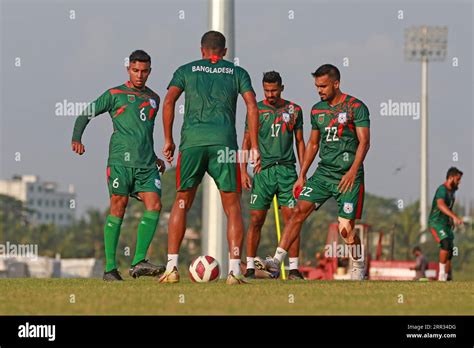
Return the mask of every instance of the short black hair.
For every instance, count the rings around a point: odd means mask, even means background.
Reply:
[[[202,36],[201,41],[201,47],[204,48],[215,50],[220,49],[224,49],[226,46],[226,40],[225,36],[221,33],[217,31],[208,31]]]
[[[330,64],[325,64],[321,66],[315,71],[316,72],[311,73],[314,78],[319,77],[326,75],[327,75],[333,80],[341,81],[340,80],[340,73],[339,69],[335,66]]]
[[[419,246],[415,246],[412,251],[412,253],[416,253],[414,252],[419,251],[421,252],[422,251],[420,247]]]
[[[450,167],[447,172],[446,177],[447,180],[449,177],[461,175],[460,176],[464,175],[462,174],[464,173],[455,167]]]
[[[131,63],[136,61],[143,62],[150,62],[151,64],[151,58],[145,51],[141,50],[134,50],[129,57],[129,62]]]
[[[275,71],[271,71],[263,73],[263,78],[262,83],[278,83],[279,86],[283,85],[282,84],[282,79],[279,73]]]

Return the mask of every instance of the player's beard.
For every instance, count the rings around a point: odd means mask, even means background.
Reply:
[[[334,94],[330,95],[328,94],[324,94],[322,97],[320,94],[321,101],[325,101],[330,103],[332,102],[334,98]]]

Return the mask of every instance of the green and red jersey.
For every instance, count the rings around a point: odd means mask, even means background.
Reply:
[[[236,113],[236,106],[238,95],[253,90],[250,77],[246,70],[228,61],[221,59],[200,59],[181,66],[176,70],[168,87],[176,86],[185,92],[185,104],[184,119],[181,131],[180,151],[191,147],[200,146],[223,145],[233,149],[238,149],[237,136],[235,127]]]
[[[321,159],[316,170],[315,175],[321,176],[330,182],[337,184],[350,168],[354,161],[359,142],[356,132],[356,127],[370,127],[369,111],[366,105],[358,99],[349,95],[344,94],[341,102],[336,105],[332,106],[326,101],[321,101],[314,105],[311,112],[311,118],[312,130],[320,130],[320,146],[319,155]],[[356,180],[363,179],[364,171],[362,164],[357,173]]]
[[[80,142],[84,131],[91,118],[107,112],[110,114],[113,124],[113,131],[109,145],[109,151],[108,166],[117,165],[136,168],[151,168],[156,167],[156,155],[154,151],[153,132],[155,120],[159,108],[160,98],[157,94],[147,87],[143,90],[135,89],[129,81],[124,84],[108,90],[90,104],[88,110],[78,117],[75,123],[72,140]],[[92,111],[92,115],[88,114]]]
[[[432,204],[432,208],[429,217],[429,224],[438,224],[448,226],[452,224],[450,217],[445,214],[438,208],[437,201],[438,199],[442,199],[450,210],[453,208],[455,200],[455,192],[451,190],[450,191],[444,183],[437,188]]]
[[[258,140],[262,169],[275,164],[288,164],[293,165],[296,161],[293,144],[294,144],[294,134],[296,130],[303,128],[303,115],[301,107],[293,102],[282,99],[283,103],[280,107],[274,107],[265,99],[257,103],[259,114],[259,123]],[[248,124],[246,119],[245,129],[248,130]]]

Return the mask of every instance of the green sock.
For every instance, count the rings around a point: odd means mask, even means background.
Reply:
[[[132,265],[133,266],[144,260],[146,256],[146,254],[154,236],[159,219],[160,211],[151,211],[145,210],[140,223],[138,227],[136,248],[135,255],[133,260]]]
[[[105,250],[106,260],[106,266],[105,270],[108,272],[116,268],[116,250],[118,243],[120,232],[120,230],[123,219],[112,215],[108,215],[106,221],[104,231]]]

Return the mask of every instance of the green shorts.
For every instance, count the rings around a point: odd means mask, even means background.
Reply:
[[[261,172],[254,175],[251,191],[250,200],[250,210],[268,210],[273,200],[274,195],[277,195],[278,205],[294,208],[296,201],[292,192],[294,182],[297,180],[297,173],[294,165],[292,166],[277,164],[261,170]]]
[[[454,234],[450,225],[433,223],[429,223],[429,228],[431,232],[437,243],[439,243],[441,248],[441,244],[440,242],[445,239],[449,239],[454,242]]]
[[[226,146],[220,145],[211,145],[207,146],[199,146],[187,148],[179,152],[176,174],[176,185],[177,191],[182,191],[190,189],[197,186],[201,183],[203,177],[206,172],[213,178],[219,190],[227,192],[241,192],[241,180],[240,165],[238,155],[238,149],[232,149]]]
[[[112,165],[107,167],[107,180],[109,192],[109,197],[113,194],[117,195],[138,197],[136,193],[143,192],[157,192],[161,197],[161,184],[160,175],[157,167],[151,168],[140,168],[126,167],[118,165]]]
[[[338,207],[338,216],[344,218],[353,220],[361,218],[364,200],[364,185],[363,180],[356,180],[352,189],[352,191],[347,190],[344,194],[338,191],[338,184],[330,182],[319,175],[314,175],[309,179],[308,179],[297,200],[302,200],[311,202],[315,204],[315,210],[319,209],[330,197],[335,197]]]

